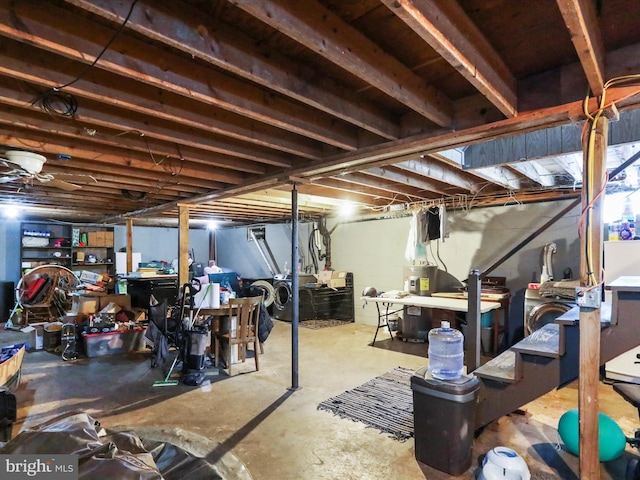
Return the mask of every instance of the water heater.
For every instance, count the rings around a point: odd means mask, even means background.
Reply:
[[[438,269],[436,265],[419,265],[413,266],[404,267],[404,289],[410,293],[416,295],[425,296],[429,296],[436,291],[437,273]]]

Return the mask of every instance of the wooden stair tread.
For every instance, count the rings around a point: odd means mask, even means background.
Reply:
[[[511,350],[506,350],[501,354],[473,371],[472,373],[481,378],[499,381],[505,383],[515,383],[516,379],[515,373],[516,353]]]
[[[579,319],[580,312],[580,308],[577,306],[572,308],[568,311],[558,317],[554,322],[567,325],[573,325],[578,323]],[[611,302],[602,302],[600,312],[601,310],[601,324],[606,324],[607,327],[611,322],[612,306]]]
[[[560,358],[560,326],[555,323],[550,323],[545,325],[540,329],[535,331],[530,335],[522,340],[512,347],[513,350],[520,353],[556,358]]]

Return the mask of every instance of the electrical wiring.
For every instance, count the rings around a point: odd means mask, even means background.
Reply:
[[[143,141],[150,158],[154,166],[162,166],[164,171],[165,171],[174,177],[181,175],[184,165],[185,160],[181,152],[180,145],[176,143],[176,149],[178,154],[178,158],[181,162],[179,168],[175,168],[171,162],[172,158],[171,155],[164,155],[160,160],[156,160],[155,156],[152,150],[144,132],[135,129],[131,129],[119,133],[114,136],[119,137],[132,133],[137,134]],[[161,186],[158,189],[159,192],[162,188]]]
[[[54,88],[41,94],[31,102],[33,105],[37,105],[48,114],[54,116],[75,117],[78,107],[77,99],[70,93],[60,91]]]
[[[595,145],[595,140],[598,122],[603,113],[604,109],[600,108],[594,116],[588,115],[590,126],[588,129],[588,138],[586,148],[586,180],[583,184],[583,188],[585,193],[586,205],[582,213],[581,219],[584,226],[586,238],[584,243],[585,249],[585,257],[587,281],[588,286],[596,285],[600,281],[595,279],[591,253],[593,246],[593,236],[591,230],[593,207],[600,195],[593,197],[594,183],[593,173],[595,168],[595,157],[594,153]],[[601,106],[605,96],[603,91],[603,95],[600,100]]]
[[[429,248],[431,255],[433,258],[436,264],[438,264],[438,261],[442,266],[442,270],[446,272],[448,272],[448,268],[444,262],[441,258],[440,253],[440,240],[435,240],[436,246],[436,254],[434,254],[433,249],[432,242],[429,242]]]
[[[582,296],[586,293],[595,289],[603,285],[604,285],[604,280],[599,281],[601,282],[596,283],[596,284],[582,290],[576,295],[581,296]],[[601,278],[605,279],[604,278],[605,271],[603,268],[601,271]]]
[[[598,200],[605,192],[608,179],[606,172],[602,187],[594,196],[595,182],[593,175],[595,168],[595,147],[599,120],[603,117],[605,110],[614,104],[607,104],[606,97],[607,89],[624,83],[640,81],[640,75],[636,74],[612,78],[604,83],[602,94],[597,102],[598,108],[593,112],[589,112],[589,96],[587,95],[583,102],[583,111],[587,119],[583,127],[583,141],[586,145],[585,150],[586,165],[585,180],[583,184],[584,196],[586,205],[582,212],[579,224],[579,236],[582,235],[583,227],[586,236],[584,244],[587,281],[587,286],[594,288],[603,283],[601,271],[601,278],[596,278],[593,266],[593,260],[591,255],[594,245],[594,240],[591,226],[594,206]],[[628,96],[640,92],[640,87],[638,91],[632,92]]]
[[[131,4],[127,15],[116,31],[92,62],[83,69],[80,74],[70,81],[62,85],[52,88],[41,94],[30,103],[33,105],[37,105],[46,112],[52,115],[68,117],[75,117],[78,107],[78,102],[74,95],[66,92],[62,92],[63,89],[68,87],[79,81],[88,71],[92,69],[108,49],[124,28],[128,22],[138,1],[139,0],[133,0]]]
[[[106,44],[101,51],[96,57],[93,62],[89,65],[73,80],[61,86],[53,88],[54,92],[65,88],[70,86],[78,81],[91,69],[92,69],[104,54],[122,31],[129,20],[133,12],[134,8],[138,1],[139,0],[133,0],[128,12],[124,20],[114,34]]]

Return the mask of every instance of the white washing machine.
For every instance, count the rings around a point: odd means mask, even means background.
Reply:
[[[541,328],[546,324],[551,323],[558,317],[568,311],[576,305],[574,300],[557,297],[541,297],[538,289],[534,289],[528,288],[525,293],[524,308],[524,335],[527,336],[533,332]]]

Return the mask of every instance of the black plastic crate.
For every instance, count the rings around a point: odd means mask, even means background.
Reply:
[[[12,438],[12,431],[13,423],[5,420],[1,420],[3,421],[0,421],[0,442],[7,442],[11,440]]]
[[[7,420],[11,421],[15,421],[17,416],[17,404],[15,395],[7,391],[4,387],[0,387],[0,422]]]

